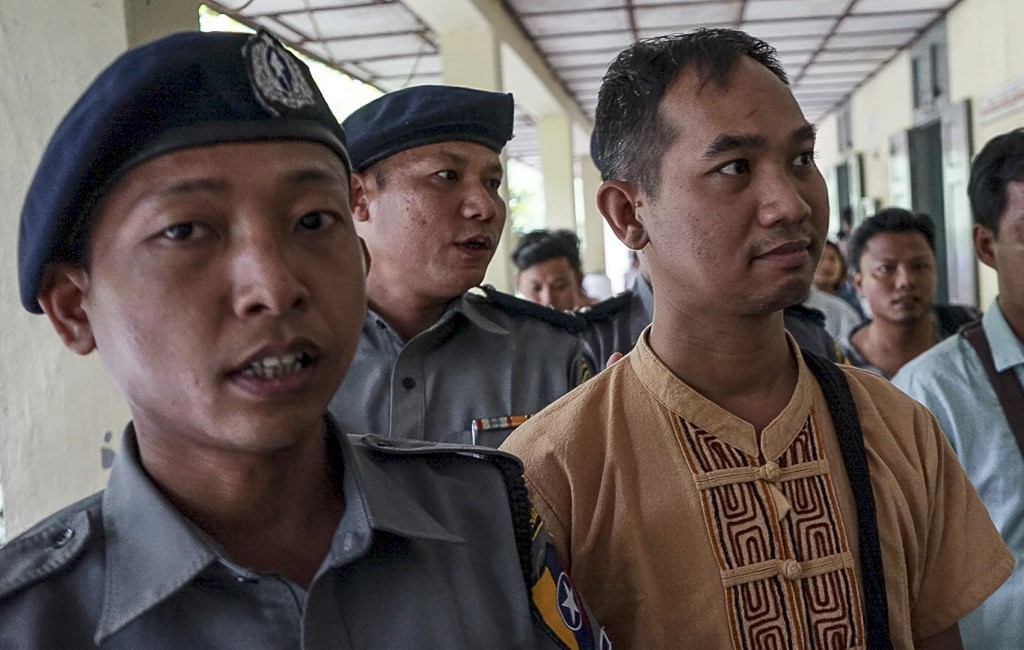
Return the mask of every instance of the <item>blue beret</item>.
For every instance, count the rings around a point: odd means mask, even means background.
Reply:
[[[375,163],[407,149],[445,141],[466,141],[478,143],[500,153],[507,141],[512,137],[514,108],[512,95],[452,86],[420,85],[388,93],[358,109],[342,122],[348,136],[348,149],[354,170],[362,172]]]
[[[349,169],[344,133],[312,79],[307,67],[266,32],[254,34],[188,32],[173,35],[124,53],[94,80],[57,128],[45,150],[27,194],[20,220],[18,257],[21,304],[30,312],[42,313],[36,298],[45,264],[53,260],[79,260],[87,243],[88,220],[99,199],[128,169],[144,161],[175,150],[218,143],[280,139],[298,139],[319,142],[333,149]]]

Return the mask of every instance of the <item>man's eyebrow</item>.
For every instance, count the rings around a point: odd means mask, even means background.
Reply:
[[[703,155],[704,159],[712,159],[738,149],[763,149],[769,144],[766,137],[760,135],[725,133],[715,138],[706,149]],[[807,123],[794,130],[790,135],[790,141],[795,142],[801,142],[809,140],[813,143],[816,139],[816,126]]]
[[[198,177],[196,178],[187,178],[170,183],[153,193],[153,198],[172,198],[178,196],[199,193],[204,193],[223,192],[229,188],[229,184],[224,181],[211,178],[206,178]]]
[[[503,177],[504,170],[500,162],[497,162],[493,164],[488,166],[486,170],[486,173],[495,175],[499,177]]]
[[[444,164],[461,165],[463,166],[469,164],[470,160],[469,158],[459,153],[445,149],[440,150],[429,158],[435,158],[437,162]],[[503,175],[504,169],[499,159],[486,167],[485,172],[489,174]]]
[[[195,177],[173,181],[149,194],[143,199],[147,202],[155,200],[183,198],[188,195],[222,193],[231,190],[231,185],[228,181],[216,178],[206,177]],[[343,175],[328,169],[315,166],[297,168],[284,174],[281,180],[292,185],[298,185],[308,183],[316,183],[339,184],[347,187],[347,183]]]
[[[711,142],[703,154],[703,158],[708,159],[712,159],[726,153],[740,149],[757,149],[764,148],[767,144],[767,139],[759,135],[751,135],[726,133],[718,136]]]
[[[283,180],[290,184],[318,183],[339,184],[347,186],[347,180],[343,174],[317,166],[310,166],[301,168],[291,171],[284,175]]]
[[[432,158],[440,162],[448,164],[467,164],[467,158],[459,153],[445,149],[440,149],[427,158],[428,160]]]
[[[813,143],[816,142],[817,127],[812,124],[808,123],[793,131],[790,137],[791,140],[795,142],[800,142],[809,140]]]

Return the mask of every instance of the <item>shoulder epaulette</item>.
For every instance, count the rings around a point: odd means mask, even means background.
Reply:
[[[585,306],[576,312],[577,315],[585,320],[589,323],[602,322],[607,322],[629,308],[632,302],[634,295],[631,291],[625,291],[616,295],[589,306]]]
[[[418,440],[391,438],[386,438],[373,434],[357,436],[366,446],[381,453],[407,456],[412,455],[453,455],[466,456],[487,462],[499,470],[508,492],[515,535],[521,568],[526,584],[530,586],[533,571],[532,562],[532,542],[531,507],[524,478],[522,461],[514,455],[497,449],[481,446],[440,443]]]
[[[824,313],[817,309],[801,304],[797,304],[785,308],[784,312],[802,320],[809,321],[821,326],[824,326],[826,318]]]
[[[404,455],[441,455],[452,454],[469,455],[476,458],[489,460],[493,456],[511,460],[521,465],[521,461],[515,455],[494,448],[464,444],[442,443],[425,440],[398,438],[388,438],[375,434],[352,435],[349,439],[354,439],[359,441],[369,448],[385,454]]]
[[[0,548],[0,600],[27,587],[44,580],[63,570],[83,553],[90,539],[100,532],[98,528],[98,510],[101,492],[53,515]]]
[[[531,302],[500,291],[489,285],[484,285],[480,288],[485,295],[470,294],[470,298],[475,298],[493,306],[506,313],[513,316],[533,318],[547,322],[575,334],[580,333],[587,325],[586,321],[579,316],[571,312],[557,310],[550,307]]]

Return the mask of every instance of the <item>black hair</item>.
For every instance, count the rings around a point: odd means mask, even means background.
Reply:
[[[694,31],[641,40],[634,43],[616,57],[605,74],[599,91],[592,145],[592,156],[604,180],[617,179],[632,182],[651,197],[658,194],[661,157],[678,135],[659,113],[661,100],[666,91],[685,69],[694,67],[703,84],[712,81],[724,87],[734,65],[744,56],[750,57],[765,67],[788,86],[788,79],[772,46],[741,31],[722,28],[702,28]]]
[[[512,260],[518,270],[522,271],[536,264],[560,257],[566,258],[572,268],[578,273],[582,274],[582,268],[579,249],[579,241],[575,233],[569,230],[536,230],[523,235],[519,240],[512,253]]]
[[[1006,186],[1008,182],[1024,181],[1024,128],[1019,128],[989,140],[972,162],[968,193],[975,222],[989,229],[997,237],[999,222],[1006,206]]]
[[[902,208],[891,207],[882,210],[863,221],[851,235],[848,247],[849,254],[848,263],[857,273],[861,270],[860,259],[869,240],[877,234],[889,232],[899,233],[904,232],[915,232],[921,234],[926,240],[933,254],[935,250],[935,226],[931,217],[923,213],[915,213]]]

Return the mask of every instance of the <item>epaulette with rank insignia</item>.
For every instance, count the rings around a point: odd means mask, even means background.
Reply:
[[[627,309],[631,304],[633,299],[633,295],[631,291],[626,291],[596,303],[577,310],[576,314],[589,323],[607,322],[611,320]]]
[[[479,287],[485,295],[469,294],[483,300],[510,315],[535,318],[557,326],[574,334],[582,332],[587,325],[586,321],[579,316],[571,312],[557,310],[547,306],[534,303],[500,291],[489,285]]]

